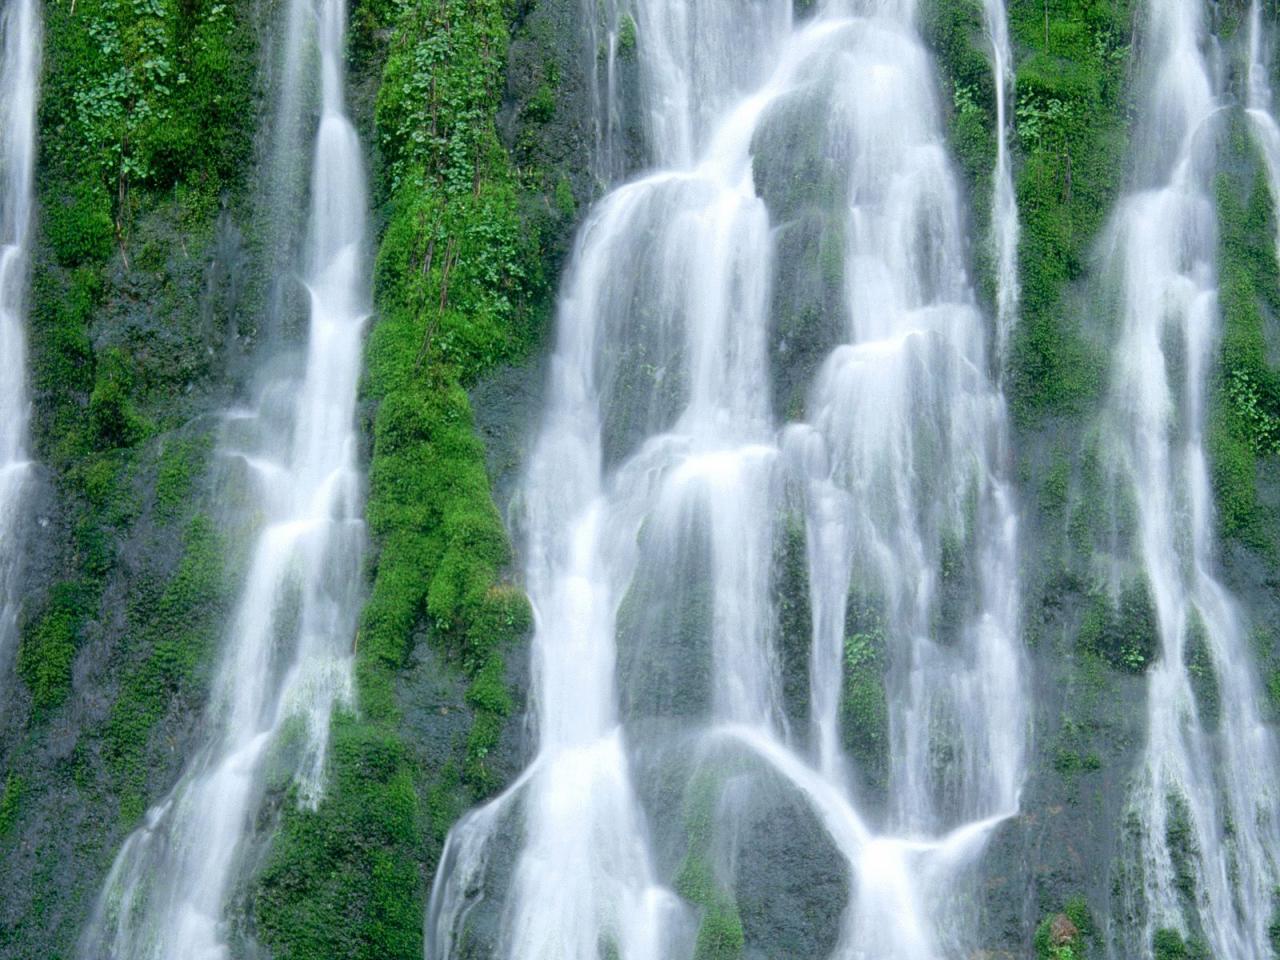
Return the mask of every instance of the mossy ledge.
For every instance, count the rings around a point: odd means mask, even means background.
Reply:
[[[406,1],[364,4],[358,14],[387,40],[375,115],[379,192],[386,215],[374,272],[375,317],[368,341],[363,396],[372,430],[367,517],[374,548],[372,580],[356,643],[357,707],[333,718],[329,787],[316,810],[302,808],[287,794],[279,798],[280,827],[262,870],[248,892],[251,927],[279,960],[338,956],[390,960],[421,957],[423,904],[446,832],[462,811],[499,788],[503,776],[492,755],[517,706],[508,685],[507,657],[529,633],[532,615],[525,595],[504,580],[512,555],[491,488],[466,389],[497,364],[522,358],[541,335],[551,293],[545,280],[548,237],[573,214],[561,204],[528,202],[550,178],[518,174],[496,132],[495,115],[502,98],[511,11],[499,0]],[[397,683],[420,645],[462,679],[469,731],[450,746],[444,763],[423,764],[406,721]]]
[[[1046,417],[1071,416],[1087,411],[1101,394],[1106,363],[1101,350],[1082,325],[1070,299],[1084,279],[1103,222],[1113,208],[1123,181],[1128,128],[1127,85],[1133,0],[1013,0],[1009,6],[1009,23],[1016,64],[1016,146],[1019,157],[1015,187],[1021,226],[1019,254],[1020,316],[1012,338],[1006,380],[1012,415],[1020,427],[1032,426]]]

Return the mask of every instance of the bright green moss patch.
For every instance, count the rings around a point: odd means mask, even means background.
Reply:
[[[930,0],[922,9],[922,34],[937,60],[950,95],[950,103],[947,111],[949,144],[969,187],[970,207],[976,235],[985,239],[974,250],[979,281],[988,300],[994,299],[994,279],[990,230],[990,201],[998,141],[996,95],[984,15],[981,0]]]
[[[1076,414],[1096,399],[1102,386],[1105,357],[1086,335],[1067,299],[1072,287],[1084,276],[1089,256],[1108,211],[1112,210],[1120,187],[1126,143],[1125,80],[1129,47],[1130,3],[1099,0],[1015,0],[1008,13],[1017,62],[1015,119],[1020,162],[1015,185],[1022,228],[1019,256],[1021,314],[1012,339],[1007,382],[1013,415],[1024,426],[1046,416]]]
[[[848,601],[843,669],[844,676],[841,705],[841,727],[842,741],[866,786],[878,790],[884,787],[888,772],[889,735],[888,701],[885,684],[886,656],[882,622],[876,606],[857,595],[852,595]]]
[[[1201,941],[1195,938],[1186,939],[1176,930],[1169,928],[1161,928],[1154,933],[1152,945],[1154,960],[1209,960],[1210,955],[1207,946]]]
[[[203,474],[212,445],[209,437],[202,436],[197,438],[168,438],[163,443],[157,468],[155,495],[155,512],[161,520],[173,520],[179,513],[182,506],[193,494],[197,478]]]
[[[1275,222],[1272,201],[1262,166],[1236,120],[1228,143],[1229,153],[1245,171],[1235,177],[1219,176],[1216,186],[1220,238],[1219,261],[1219,301],[1223,321],[1217,368],[1212,378],[1208,436],[1208,447],[1215,498],[1223,534],[1274,557],[1277,552],[1276,520],[1259,499],[1259,474],[1269,465],[1274,466],[1280,453],[1280,373],[1267,362],[1266,316],[1280,313],[1280,271],[1276,263]]]
[[[71,667],[79,642],[79,636],[88,612],[87,595],[92,592],[83,582],[67,581],[56,585],[51,592],[48,606],[31,627],[23,632],[18,651],[17,671],[30,692],[36,709],[46,709],[58,706],[67,698],[71,688]]]
[[[417,861],[421,841],[417,831],[418,801],[403,744],[395,734],[341,713],[332,721],[331,780],[320,810],[298,809],[295,796],[284,797],[288,811],[257,883],[255,913],[261,939],[281,947],[275,956],[294,960],[340,957],[369,960],[421,955],[421,908],[413,894],[420,886]]]
[[[675,882],[675,890],[688,901],[702,908],[694,954],[695,960],[735,960],[741,953],[745,940],[742,924],[736,901],[731,892],[718,879],[710,859],[715,827],[719,781],[712,771],[706,769],[694,777],[689,787],[685,802],[685,822],[688,847]]]
[[[506,684],[505,653],[532,625],[528,600],[501,580],[511,557],[504,526],[495,507],[465,388],[498,362],[518,357],[538,333],[541,313],[531,307],[544,293],[539,230],[520,218],[518,182],[494,129],[494,109],[501,99],[508,11],[498,0],[451,0],[431,4],[409,1],[388,12],[364,7],[364,29],[374,37],[379,16],[391,30],[374,116],[388,218],[373,272],[377,316],[367,344],[364,395],[374,412],[367,515],[376,552],[371,586],[356,643],[357,714],[335,718],[329,789],[314,812],[284,800],[281,830],[253,896],[256,925],[276,958],[358,957],[415,960],[422,954],[422,903],[443,835],[460,811],[500,785],[491,758],[514,706]],[[471,728],[443,769],[421,770],[403,738],[395,684],[417,637],[425,634],[443,659],[464,676]]]
[[[68,265],[106,257],[108,222],[116,244],[126,249],[136,209],[134,191],[168,187],[184,179],[213,178],[224,183],[237,179],[247,165],[251,147],[255,60],[252,21],[243,4],[200,0],[81,0],[75,5],[53,4],[46,11],[47,63],[42,101],[41,130],[51,132],[42,145],[45,158],[57,171],[50,236],[60,261]]]

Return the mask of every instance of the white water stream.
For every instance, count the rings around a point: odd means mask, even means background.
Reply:
[[[344,0],[290,0],[286,62],[292,70],[309,70],[320,89],[319,115],[310,176],[311,205],[302,277],[310,299],[310,319],[302,379],[286,376],[268,383],[258,409],[229,414],[223,455],[242,460],[258,492],[264,524],[250,553],[242,592],[228,626],[203,729],[207,738],[167,797],[151,809],[118,854],[80,947],[84,960],[221,960],[229,955],[224,914],[227,898],[246,860],[245,841],[263,797],[265,764],[288,765],[303,804],[319,798],[332,707],[351,698],[351,668],[364,538],[361,480],[357,467],[354,409],[368,296],[366,269],[366,197],[361,145],[344,109]],[[282,100],[285,109],[298,109],[299,77],[287,78]]]
[[[426,914],[428,959],[466,956],[474,919],[489,911],[496,955],[527,960],[652,960],[689,954],[699,914],[660,865],[653,838],[679,829],[678,812],[645,808],[634,780],[643,719],[629,714],[618,682],[620,636],[633,649],[672,643],[621,623],[638,578],[678,570],[693,545],[700,549],[701,624],[676,669],[710,677],[693,738],[695,754],[725,748],[779,779],[817,818],[852,878],[833,955],[920,960],[969,954],[973,923],[953,889],[998,823],[1017,812],[1025,765],[1027,722],[1017,623],[1017,524],[1008,483],[1004,401],[989,376],[991,344],[964,261],[961,197],[944,141],[932,70],[909,2],[828,3],[804,23],[792,23],[790,2],[647,0],[634,5],[646,128],[656,169],[608,194],[586,218],[563,286],[547,404],[520,497],[527,584],[536,614],[532,676],[538,757],[510,789],[454,826]],[[755,189],[756,137],[797,107],[817,108],[818,143],[842,184],[844,333],[816,376],[805,421],[780,426],[770,408],[770,293],[778,271],[770,211]],[[873,813],[860,796],[840,730],[850,591],[872,602],[884,627],[889,744],[886,809]],[[797,491],[803,515],[812,615],[809,730],[795,729],[782,703],[774,581],[785,489]],[[944,638],[938,629],[951,544],[973,558]],[[515,819],[521,839],[503,891],[486,891],[510,824]],[[656,604],[679,606],[682,583]]]
[[[12,659],[17,633],[22,495],[31,467],[27,445],[30,404],[27,389],[26,319],[30,265],[36,150],[36,110],[42,46],[41,20],[37,0],[10,0],[3,13],[3,60],[0,64],[0,122],[5,133],[0,148],[0,291],[0,671],[6,670]],[[0,689],[0,710],[6,700]]]
[[[1272,93],[1268,74],[1272,62],[1262,22],[1260,0],[1253,0],[1250,7],[1246,64],[1246,113],[1265,164],[1269,186],[1274,203],[1280,206],[1280,128],[1272,111]],[[1277,225],[1277,256],[1280,257],[1280,219]]]
[[[1006,357],[1011,329],[1015,323],[1019,297],[1017,256],[1019,233],[1018,213],[1008,139],[1010,126],[1008,99],[1013,89],[1014,72],[1004,0],[983,0],[986,24],[992,50],[993,83],[996,99],[997,152],[993,179],[991,211],[993,230],[997,325],[996,355],[1002,366]]]
[[[1271,957],[1267,933],[1274,906],[1280,833],[1277,806],[1280,773],[1271,732],[1263,720],[1256,672],[1241,611],[1215,574],[1212,496],[1204,443],[1206,385],[1216,354],[1219,317],[1215,268],[1217,237],[1213,182],[1218,140],[1224,117],[1208,63],[1206,9],[1198,0],[1152,0],[1147,9],[1143,109],[1136,139],[1139,185],[1122,201],[1113,228],[1113,250],[1123,276],[1122,309],[1109,406],[1113,462],[1130,485],[1137,514],[1136,549],[1154,601],[1160,650],[1148,678],[1147,741],[1131,809],[1139,824],[1145,924],[1141,942],[1128,944],[1123,955],[1152,957],[1152,936],[1162,927],[1205,940],[1213,956],[1260,960]],[[1200,631],[1212,661],[1222,707],[1216,730],[1208,724],[1194,695],[1186,650]]]

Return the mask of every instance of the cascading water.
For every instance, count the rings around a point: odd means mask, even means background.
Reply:
[[[1254,0],[1250,7],[1246,67],[1246,114],[1263,158],[1273,202],[1280,205],[1280,128],[1272,112],[1272,97],[1268,74],[1270,59],[1266,52],[1262,23],[1260,0]],[[1280,257],[1280,224],[1277,228],[1277,256]]]
[[[1147,14],[1146,108],[1138,138],[1138,187],[1120,204],[1112,239],[1122,274],[1122,309],[1109,406],[1112,460],[1131,489],[1137,517],[1134,539],[1140,570],[1150,585],[1160,650],[1148,678],[1147,743],[1131,810],[1140,834],[1142,941],[1120,944],[1122,956],[1153,956],[1153,936],[1164,927],[1206,941],[1212,956],[1259,960],[1272,956],[1266,932],[1273,912],[1280,844],[1275,746],[1263,718],[1246,628],[1235,602],[1214,574],[1212,494],[1204,449],[1205,389],[1214,353],[1218,310],[1214,262],[1217,239],[1211,189],[1221,110],[1202,48],[1207,42],[1203,6],[1195,0],[1151,0]],[[1207,648],[1223,708],[1214,730],[1197,702],[1187,659],[1192,644]]]
[[[0,162],[4,177],[0,199],[0,372],[0,513],[0,672],[5,670],[11,660],[16,633],[22,492],[29,470],[27,443],[29,408],[26,380],[26,340],[25,327],[33,201],[33,183],[36,154],[36,104],[40,68],[41,24],[36,0],[10,0],[3,17],[3,62],[0,66],[0,116],[5,132]]]
[[[538,755],[516,784],[453,828],[427,910],[427,958],[442,960],[479,951],[531,960],[684,957],[735,918],[735,875],[756,786],[772,784],[810,811],[849,878],[827,954],[921,960],[967,954],[974,934],[956,885],[995,825],[1018,810],[1027,730],[1017,632],[1017,524],[1003,470],[1007,458],[1003,399],[989,378],[988,337],[964,263],[961,200],[945,147],[931,69],[908,2],[828,3],[809,21],[792,23],[790,2],[647,0],[634,5],[646,130],[658,170],[609,193],[583,224],[562,294],[548,403],[518,502],[537,628],[532,648]],[[779,276],[772,211],[758,188],[775,159],[760,144],[798,118],[808,118],[831,187],[844,281],[836,345],[818,373],[804,421],[780,429],[769,403],[771,295]],[[863,796],[861,771],[841,744],[845,665],[871,633],[885,649],[889,756],[883,810]],[[774,597],[786,513],[797,502],[813,619],[808,646],[809,717],[794,716],[783,690],[780,616]],[[671,815],[694,801],[708,783],[714,798],[707,817]],[[655,800],[653,782],[683,783]]]
[[[1013,61],[1009,40],[1006,10],[1003,0],[983,0],[986,24],[992,50],[992,66],[996,108],[996,163],[993,173],[992,204],[991,208],[996,286],[996,316],[997,322],[996,357],[1001,362],[1005,359],[1010,332],[1015,319],[1019,295],[1017,256],[1019,232],[1018,214],[1008,142],[1009,121],[1007,99],[1013,84]]]
[[[365,271],[366,196],[360,143],[344,109],[344,42],[346,11],[342,0],[291,0],[289,63],[318,70],[321,101],[310,183],[311,205],[304,281],[311,301],[304,375],[269,383],[259,410],[229,414],[223,455],[243,462],[259,491],[265,524],[251,551],[244,586],[229,628],[206,715],[206,742],[169,795],[152,809],[118,854],[80,947],[85,960],[160,958],[217,958],[229,956],[223,912],[229,892],[246,860],[245,840],[263,796],[263,766],[268,762],[292,770],[301,803],[315,803],[320,793],[331,709],[351,697],[351,660],[364,534],[356,456],[354,408],[368,295]]]

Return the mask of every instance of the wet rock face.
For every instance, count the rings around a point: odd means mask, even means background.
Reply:
[[[838,943],[852,881],[847,864],[832,845],[828,834],[803,798],[786,790],[780,783],[761,776],[749,788],[751,796],[738,821],[735,861],[735,891],[744,932],[744,957],[819,957],[831,955]]]

